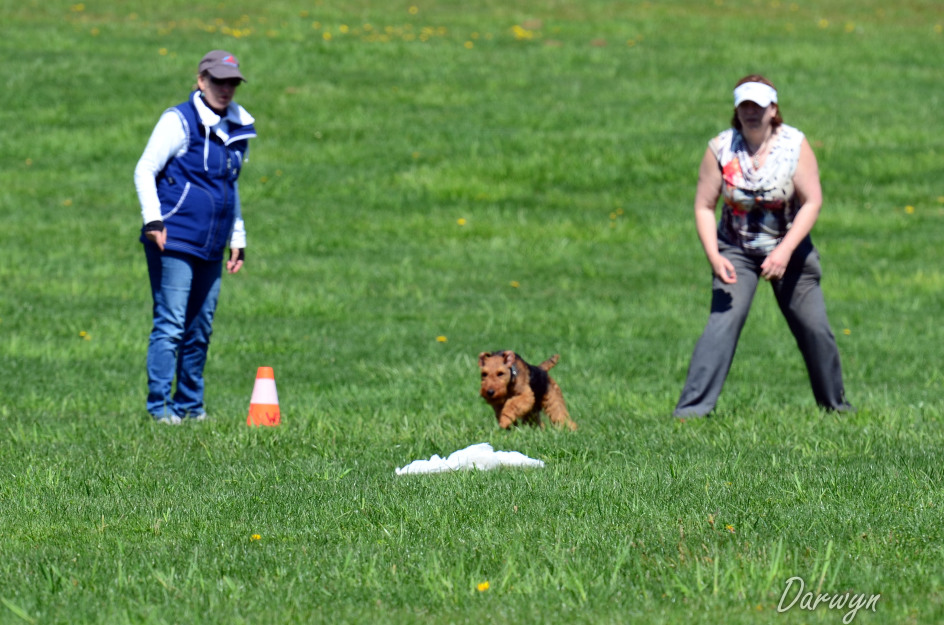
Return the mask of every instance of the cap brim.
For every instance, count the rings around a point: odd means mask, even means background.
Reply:
[[[223,80],[236,78],[244,82],[248,82],[238,69],[231,68],[225,67],[218,67],[208,70],[208,74],[213,78]]]
[[[745,102],[752,102],[763,108],[765,108],[774,102],[770,101],[772,100],[761,98],[755,98],[745,97],[735,102],[735,107],[739,106]]]
[[[753,102],[764,108],[777,101],[777,95],[775,90],[771,87],[762,83],[751,82],[740,85],[734,91],[734,103],[735,107],[747,101]]]

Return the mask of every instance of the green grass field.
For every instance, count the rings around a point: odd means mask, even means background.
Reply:
[[[944,135],[941,130],[944,11],[936,0],[562,2],[558,0],[165,2],[0,0],[0,417],[0,623],[842,623],[850,608],[779,609],[789,578],[800,577],[810,593],[882,595],[872,608],[851,613],[855,623],[944,623],[944,367],[942,363],[944,288]],[[824,261],[823,285],[856,415],[837,417],[816,409],[798,350],[767,289],[760,289],[716,415],[682,423],[670,416],[707,311],[711,279],[690,214],[697,167],[709,138],[730,123],[732,84],[756,71],[778,84],[785,121],[806,131],[819,159],[826,202],[813,236]],[[144,357],[152,318],[132,170],[161,111],[187,96],[199,58],[213,47],[235,52],[249,80],[237,97],[256,117],[259,135],[240,183],[249,237],[246,268],[225,279],[207,371],[209,421],[172,429],[146,419]],[[477,353],[512,348],[534,362],[559,352],[556,376],[579,431],[500,430],[478,393]],[[546,468],[398,477],[395,468],[482,441],[544,460]],[[250,429],[245,423],[256,368],[275,369],[283,425]]]

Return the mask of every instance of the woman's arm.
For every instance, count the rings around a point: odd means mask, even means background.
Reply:
[[[809,143],[805,137],[800,145],[800,154],[793,180],[796,192],[801,204],[790,228],[776,248],[770,253],[761,266],[761,276],[768,280],[782,278],[794,251],[810,233],[818,218],[822,202],[822,193],[817,160]]]
[[[145,149],[135,168],[134,181],[141,208],[142,222],[146,224],[162,221],[161,207],[156,188],[156,178],[168,161],[186,149],[187,137],[180,119],[174,111],[167,111],[161,117],[153,130]],[[148,231],[145,235],[162,249],[166,240],[166,229]]]
[[[721,193],[722,183],[722,177],[718,162],[710,146],[706,151],[700,166],[694,204],[694,209],[696,229],[707,259],[712,268],[713,274],[726,283],[731,284],[736,282],[736,273],[733,265],[719,253],[717,234],[716,205]]]

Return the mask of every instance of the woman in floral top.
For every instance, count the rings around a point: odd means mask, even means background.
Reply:
[[[809,237],[820,211],[822,196],[816,157],[802,132],[782,122],[775,86],[761,75],[750,75],[740,80],[735,87],[733,125],[710,141],[701,164],[694,205],[697,232],[714,275],[712,304],[708,323],[694,350],[684,389],[673,414],[678,417],[705,416],[714,409],[725,381],[760,278],[768,281],[805,360],[816,402],[824,408],[837,411],[853,410],[845,398],[840,360],[835,338],[830,328],[820,284],[821,271],[818,254]],[[777,378],[776,370],[765,373],[763,384]],[[716,204],[722,199],[722,218],[716,223]]]

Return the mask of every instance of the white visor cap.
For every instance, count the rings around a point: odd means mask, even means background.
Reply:
[[[751,101],[765,108],[771,104],[777,102],[777,93],[775,89],[766,84],[758,82],[748,82],[737,87],[734,91],[734,103],[735,108],[745,101]]]

